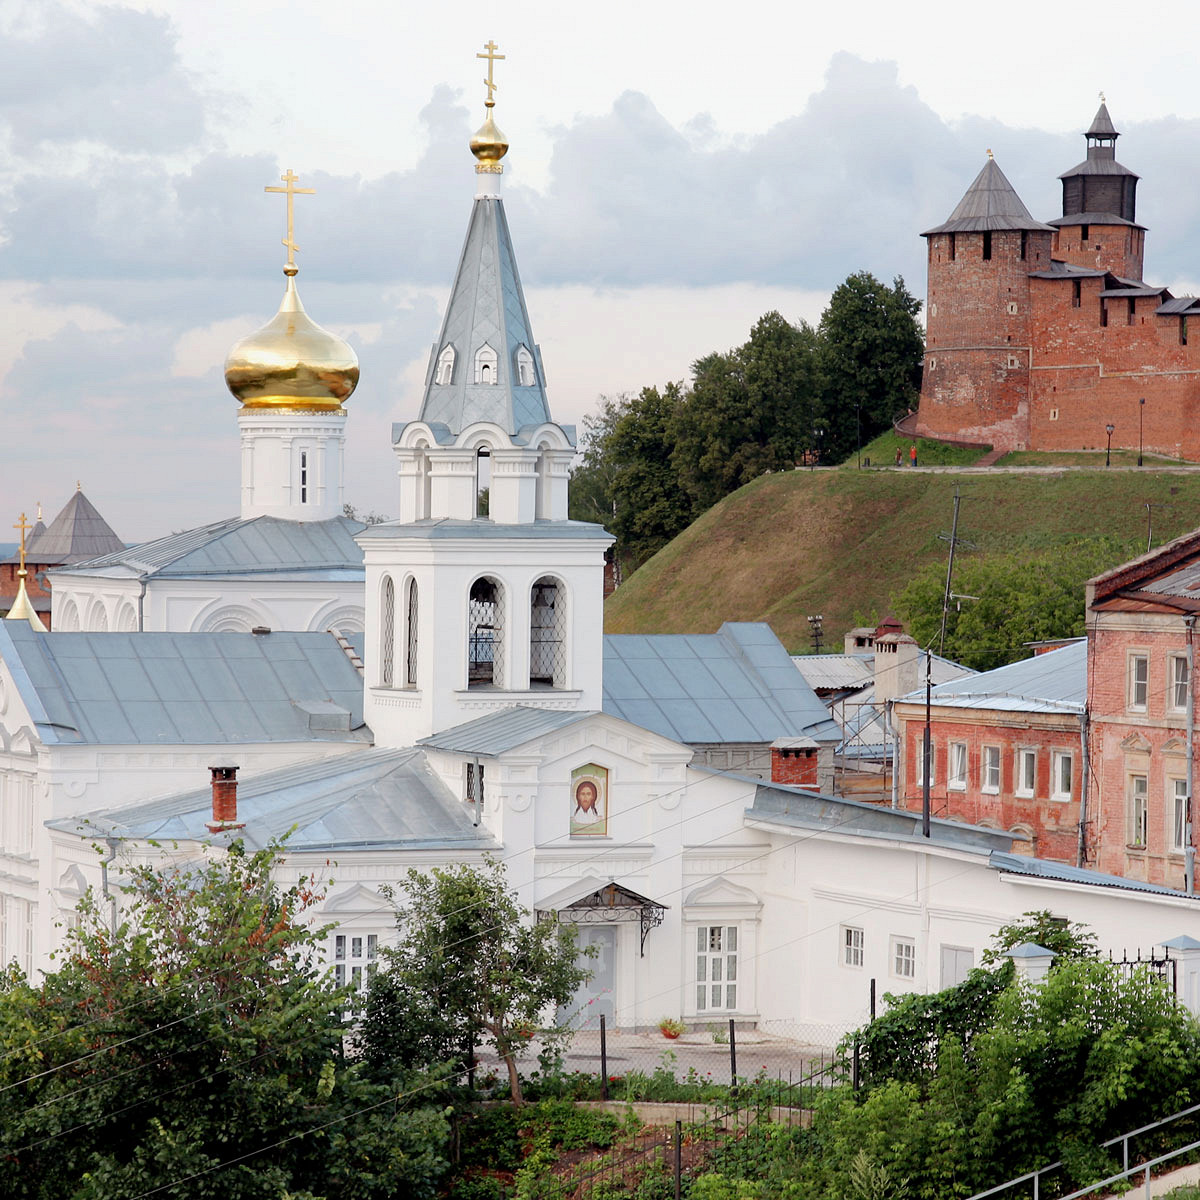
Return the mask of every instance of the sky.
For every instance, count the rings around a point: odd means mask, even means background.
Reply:
[[[816,323],[833,287],[861,269],[925,295],[923,230],[945,219],[991,151],[1036,218],[1060,213],[1059,175],[1084,157],[1083,136],[1103,91],[1119,131],[1118,158],[1141,175],[1138,218],[1149,227],[1146,277],[1181,294],[1200,292],[1200,91],[1193,82],[1200,9],[1172,5],[1170,22],[1103,0],[1068,18],[1022,0],[998,10],[952,3],[821,5],[744,0],[740,5],[613,0],[600,7],[522,0],[415,6],[390,0],[111,0],[0,0],[0,519],[44,505],[48,519],[67,501],[77,481],[122,538],[132,542],[228,516],[238,511],[237,405],[224,387],[222,365],[230,345],[271,318],[283,293],[283,198],[263,193],[289,167],[317,194],[296,199],[299,287],[310,316],[354,345],[363,377],[347,408],[347,499],[361,510],[397,511],[389,425],[417,416],[430,344],[436,336],[476,186],[467,141],[483,117],[484,42],[498,42],[496,119],[511,143],[503,180],[505,203],[555,419],[579,424],[600,397],[685,379],[695,358],[739,344],[766,310]]]

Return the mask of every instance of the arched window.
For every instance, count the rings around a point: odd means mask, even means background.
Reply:
[[[74,600],[67,600],[63,606],[61,618],[55,621],[55,627],[61,631],[78,631],[80,627],[79,612]]]
[[[117,629],[121,632],[137,632],[137,614],[133,605],[129,603],[124,603],[119,610],[117,620]]]
[[[503,587],[497,580],[485,577],[475,581],[470,590],[468,612],[468,687],[503,686],[504,665]]]
[[[406,687],[416,688],[417,684],[418,650],[418,586],[415,579],[409,579],[407,585],[406,616],[405,665],[404,675]]]
[[[516,370],[518,386],[534,386],[535,379],[534,359],[529,350],[522,344],[516,349]]]
[[[309,458],[307,450],[300,450],[299,455],[299,496],[301,504],[307,504],[309,499]]]
[[[490,385],[497,383],[498,357],[495,350],[486,343],[475,353],[475,383]]]
[[[418,519],[429,519],[432,515],[432,474],[430,458],[426,447],[423,445],[418,448],[419,508],[416,515]]]
[[[394,682],[395,617],[395,591],[393,579],[388,575],[384,582],[381,606],[380,623],[380,685],[384,687],[392,687]]]
[[[491,473],[490,448],[482,445],[477,451],[476,458],[476,517],[488,517],[490,513],[490,477]]]
[[[90,621],[91,630],[95,632],[109,632],[109,625],[107,612],[102,602],[97,602],[92,609]]]
[[[435,377],[435,385],[449,385],[452,381],[456,354],[452,345],[446,345],[441,351],[438,356]]]
[[[530,686],[561,688],[566,687],[567,665],[566,640],[566,603],[565,590],[557,579],[545,575],[534,583],[531,590],[530,627]]]
[[[548,446],[544,443],[538,446],[537,472],[535,494],[535,519],[547,519],[551,518],[550,505],[550,463],[547,452]]]

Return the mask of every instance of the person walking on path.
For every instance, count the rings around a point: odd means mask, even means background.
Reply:
[[[915,441],[911,444],[909,452],[910,466],[914,468],[917,466],[918,451],[916,442]]]
[[[898,467],[902,466],[902,447],[897,446],[895,460],[895,466]]]

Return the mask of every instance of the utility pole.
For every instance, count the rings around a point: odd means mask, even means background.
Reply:
[[[823,635],[823,615],[818,614],[808,616],[807,620],[810,626],[810,635],[812,639],[814,654],[820,654],[821,650]]]
[[[948,539],[945,534],[939,535],[939,540],[949,540],[949,558],[944,593],[938,647],[938,654],[943,653],[949,604],[954,595],[951,590],[953,569],[956,546],[960,543],[971,549],[975,548],[972,544],[957,538],[957,530],[960,502],[960,493],[958,485],[955,487],[952,529]]]

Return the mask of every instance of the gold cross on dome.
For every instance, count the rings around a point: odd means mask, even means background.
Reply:
[[[493,76],[494,62],[504,60],[506,56],[494,53],[499,48],[494,41],[490,40],[485,45],[486,53],[477,53],[476,58],[488,60],[488,75],[484,82],[488,89],[488,96],[485,102],[488,107],[494,106],[493,93],[497,86],[494,82]]]
[[[300,249],[294,241],[294,196],[300,194],[315,194],[315,188],[298,188],[294,186],[298,178],[290,168],[281,178],[286,187],[266,186],[263,191],[275,193],[284,193],[287,197],[287,235],[281,242],[288,249],[287,269],[294,275],[296,270],[294,254]]]
[[[26,514],[23,512],[18,523],[14,524],[13,528],[20,530],[21,535],[20,546],[20,571],[25,572],[25,533],[34,527],[27,523]]]

